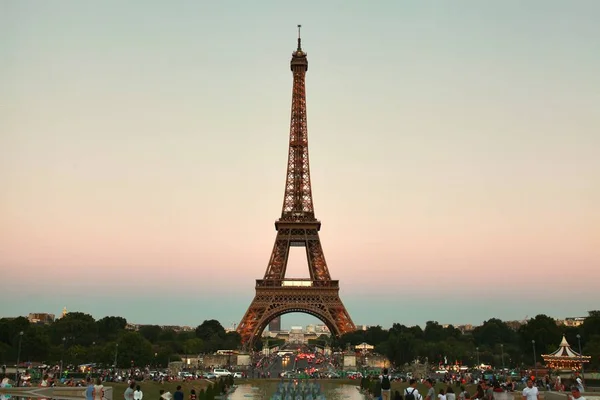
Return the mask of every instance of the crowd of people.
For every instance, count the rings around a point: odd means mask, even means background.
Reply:
[[[379,398],[383,400],[495,400],[500,393],[514,392],[517,388],[516,383],[509,377],[502,379],[495,378],[488,380],[475,378],[471,375],[460,378],[450,377],[439,381],[444,385],[436,391],[436,381],[430,378],[416,379],[410,379],[409,386],[401,393],[398,389],[392,393],[391,385],[392,377],[386,368],[378,378],[381,393]],[[540,392],[538,386],[543,386],[544,389],[549,391],[553,388],[564,391],[564,383],[556,384],[561,381],[560,376],[556,376],[553,387],[552,380],[548,375],[544,380],[536,380],[534,376],[524,376],[525,386],[522,390],[522,400],[540,400]],[[583,382],[580,376],[576,375],[573,380],[573,384],[570,388],[569,400],[585,400],[582,394],[584,391]],[[427,393],[422,395],[416,386],[420,383],[425,385]],[[475,386],[475,391],[470,392],[464,388],[467,381]],[[361,387],[366,386],[361,382]]]

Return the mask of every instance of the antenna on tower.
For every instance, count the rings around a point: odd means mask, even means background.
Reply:
[[[301,25],[299,25],[301,24],[297,25],[298,29],[298,49],[296,50],[301,51]]]

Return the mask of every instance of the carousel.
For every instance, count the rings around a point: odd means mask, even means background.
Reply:
[[[581,371],[584,363],[588,363],[592,357],[588,356],[584,356],[574,351],[569,344],[564,336],[563,337],[558,349],[554,352],[550,354],[542,355],[543,360],[548,368],[559,371]]]

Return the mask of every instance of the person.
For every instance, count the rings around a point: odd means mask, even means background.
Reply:
[[[135,382],[133,381],[131,381],[128,386],[124,393],[124,400],[134,400],[133,395],[135,386]]]
[[[40,384],[40,387],[48,387],[49,385],[49,383],[48,378],[49,378],[48,374],[44,374],[42,380]]]
[[[403,400],[402,396],[398,390],[396,390],[394,394],[394,396],[393,400]]]
[[[510,392],[514,392],[515,388],[515,383],[513,382],[511,377],[508,377],[506,381],[506,385],[505,386],[507,391]]]
[[[86,389],[85,394],[86,400],[93,400],[94,398],[94,386],[92,382],[91,377],[88,376],[86,379]],[[42,386],[45,381],[46,380],[43,380],[41,385],[39,386]],[[44,385],[47,386],[47,385],[48,384]]]
[[[173,395],[173,400],[184,400],[184,394],[180,385],[178,385],[174,394]]]
[[[197,400],[197,396],[195,390],[196,389],[191,389],[190,394],[190,400]]]
[[[446,390],[446,399],[449,400],[456,400],[456,396],[452,387],[450,386],[448,386]]]
[[[417,383],[416,379],[412,378],[409,382],[409,386],[405,389],[404,394],[404,396],[405,400],[422,400],[422,396],[421,396],[416,388]]]
[[[484,390],[481,384],[477,384],[476,388],[476,392],[473,396],[474,399],[483,400],[485,395],[484,392]]]
[[[417,380],[413,378],[409,381],[408,382],[408,386],[404,391],[404,400],[422,400],[422,398],[417,387]]]
[[[143,398],[143,393],[141,390],[141,389],[140,385],[137,385],[135,390],[133,394],[133,396],[134,400],[142,400]]]
[[[571,395],[569,396],[570,400],[586,400],[581,394],[581,392],[578,386],[573,386],[571,389]]]
[[[554,384],[556,392],[557,391],[562,391],[562,383],[560,375],[557,375],[555,379],[555,384]]]
[[[533,385],[533,381],[530,377],[527,381],[527,387],[524,388],[522,392],[522,399],[525,400],[539,400],[539,392],[538,388]]]
[[[447,400],[444,390],[445,389],[440,389],[438,395],[438,400]]]
[[[433,382],[431,378],[427,378],[425,381],[425,384],[428,390],[425,400],[435,400],[435,390],[433,386]]]
[[[98,377],[95,382],[94,388],[93,395],[94,400],[102,400],[104,397],[104,386],[103,386],[101,378]]]
[[[492,400],[494,399],[493,392],[493,388],[484,380],[483,379],[481,384],[484,391],[484,399],[487,400]]]
[[[460,386],[460,390],[459,397],[458,395],[459,400],[465,400],[466,396],[467,392],[468,393],[463,385]]]
[[[584,391],[583,381],[579,375],[577,375],[576,380],[576,386],[577,386],[580,393],[583,393]]]
[[[381,389],[381,399],[384,400],[391,400],[391,379],[388,373],[388,369],[384,367],[382,374],[379,378],[380,379]],[[179,399],[174,399],[177,400]]]
[[[499,381],[495,380],[493,384],[493,393],[503,393],[504,391],[504,390],[501,386]]]

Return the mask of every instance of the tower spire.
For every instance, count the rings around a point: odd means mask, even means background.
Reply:
[[[297,25],[298,29],[298,46],[297,51],[302,51],[301,44],[301,24]]]

